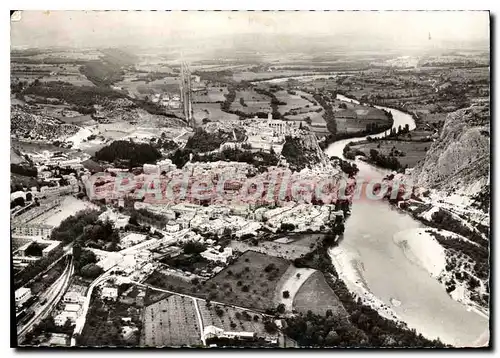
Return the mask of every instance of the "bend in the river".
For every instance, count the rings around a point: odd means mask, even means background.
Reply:
[[[426,227],[410,216],[390,206],[387,202],[360,199],[353,201],[351,215],[346,221],[343,239],[338,246],[330,250],[330,255],[337,270],[352,292],[372,294],[375,300],[389,306],[397,316],[418,332],[429,338],[439,338],[445,343],[457,346],[474,346],[487,335],[489,324],[487,319],[470,310],[464,305],[453,300],[446,292],[444,287],[424,269],[408,259],[413,255],[404,244],[397,244],[393,239],[396,234],[408,229]],[[364,161],[355,160],[359,169],[358,178],[380,180],[391,171],[372,166]],[[415,122],[411,115],[391,108],[376,106],[393,113],[393,129],[408,124],[411,130],[415,129]],[[328,156],[343,157],[343,149],[347,143],[365,140],[366,136],[334,142],[326,150]],[[336,95],[339,100],[358,102],[341,95]],[[384,137],[386,132],[370,136],[372,137]],[[402,302],[397,307],[390,302]]]

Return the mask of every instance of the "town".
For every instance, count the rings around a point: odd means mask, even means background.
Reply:
[[[299,39],[290,40],[290,49],[279,51],[271,44],[281,43],[278,34],[262,34],[263,42],[236,33],[233,48],[211,39],[205,41],[221,52],[203,51],[198,38],[181,44],[124,46],[116,45],[78,47],[55,43],[45,48],[30,47],[23,24],[12,24],[11,70],[10,233],[14,288],[12,313],[17,331],[14,335],[15,347],[257,347],[280,348],[323,347],[476,347],[489,345],[489,179],[490,117],[489,48],[478,42],[460,51],[451,45],[439,46],[425,30],[414,55],[405,55],[405,50],[351,52],[348,42],[339,41],[334,52],[327,52],[331,42],[310,39],[311,52],[302,51]],[[129,25],[147,33],[146,11]],[[159,22],[184,14],[174,12],[152,15]],[[28,11],[23,15],[45,24],[42,12]],[[471,15],[482,27],[489,16]],[[78,21],[97,15],[78,11]],[[56,15],[62,22],[69,14],[63,10]],[[110,11],[101,16],[119,18],[118,12]],[[423,302],[439,302],[439,311]],[[332,13],[332,18],[344,21],[341,13]],[[234,15],[243,22],[247,13]]]

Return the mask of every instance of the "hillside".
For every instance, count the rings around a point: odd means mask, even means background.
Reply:
[[[446,265],[439,278],[452,298],[484,314],[488,315],[489,297],[489,252],[490,220],[489,216],[490,204],[490,128],[488,107],[473,106],[450,113],[447,117],[439,137],[431,146],[424,160],[418,163],[411,175],[415,186],[418,200],[411,200],[399,207],[405,208],[415,218],[434,229],[428,231],[446,251]]]
[[[489,211],[489,195],[483,195],[489,192],[490,152],[490,129],[489,108],[485,106],[472,106],[451,113],[447,116],[439,138],[432,144],[423,161],[417,164],[412,173],[413,179],[416,185],[427,189],[434,189],[448,195],[454,194],[471,199],[485,211]]]
[[[324,165],[329,161],[320,147],[316,138],[313,134],[307,134],[299,137],[287,137],[281,154],[292,170],[299,171],[309,166],[313,166],[320,163]]]

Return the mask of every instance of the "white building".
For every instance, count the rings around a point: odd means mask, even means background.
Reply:
[[[79,304],[83,302],[84,301],[84,297],[80,294],[79,293],[74,291],[70,291],[65,294],[63,298],[63,302],[69,304]]]
[[[165,231],[171,233],[177,232],[181,230],[180,224],[174,221],[170,221],[166,224],[165,229]]]
[[[211,338],[217,338],[240,339],[253,339],[257,337],[256,332],[247,332],[243,331],[239,332],[224,331],[224,330],[218,327],[210,325],[204,328],[203,336],[205,341]]]
[[[62,311],[62,312],[55,317],[54,316],[54,321],[57,326],[64,326],[64,324],[69,320],[73,324],[75,323],[77,318],[78,318],[78,313],[76,312],[72,312]]]
[[[113,211],[113,210],[109,209],[108,210],[102,213],[98,218],[100,220],[104,222],[109,219],[113,224],[115,228],[120,228],[125,227],[128,223],[130,217]]]
[[[103,299],[116,300],[118,296],[118,290],[116,287],[112,287],[106,286],[102,288],[101,294],[101,298]]]
[[[162,241],[155,238],[148,240],[120,251],[120,254],[123,255],[131,254],[139,251],[146,250],[151,250],[157,247],[161,242]]]
[[[53,227],[49,225],[43,224],[30,224],[18,222],[13,224],[13,234],[17,236],[27,236],[34,237],[49,238],[53,229]]]
[[[165,159],[157,162],[157,165],[159,169],[160,174],[163,172],[167,173],[173,171],[177,169],[176,165],[172,163],[173,162],[169,159]]]
[[[172,210],[176,213],[184,214],[191,213],[195,213],[202,208],[200,205],[185,203],[181,203],[171,207]]]
[[[70,304],[66,304],[64,310],[66,312],[76,312],[78,315],[81,311],[81,306],[79,304],[75,303],[68,303]]]
[[[30,288],[22,287],[15,291],[15,301],[16,307],[20,307],[21,306],[32,296]]]
[[[292,135],[299,129],[300,123],[301,122],[293,121],[274,120],[268,118],[267,124],[273,131],[275,135],[284,136],[288,135]]]
[[[159,174],[159,169],[157,165],[151,164],[144,164],[143,166],[143,170],[144,174],[148,175]]]
[[[120,240],[120,245],[125,248],[125,247],[129,247],[135,245],[136,245],[146,240],[147,236],[143,234],[133,233],[131,233],[121,239]]]
[[[59,196],[71,194],[78,193],[80,187],[76,184],[70,184],[72,185],[62,186],[56,186],[52,187],[44,186],[40,188],[40,193],[45,196],[59,195]]]
[[[205,258],[212,261],[220,261],[226,263],[228,259],[232,256],[233,252],[231,247],[227,247],[222,251],[224,252],[220,252],[214,248],[210,248],[201,253],[200,255]]]

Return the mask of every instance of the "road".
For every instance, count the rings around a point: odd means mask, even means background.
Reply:
[[[92,294],[95,287],[104,282],[113,276],[109,272],[115,267],[113,267],[108,270],[102,274],[91,283],[87,292],[82,308],[82,312],[76,320],[73,336],[71,339],[71,346],[76,346],[76,340],[75,336],[81,334],[86,322],[86,318],[90,304]]]
[[[62,274],[39,298],[39,300],[29,309],[35,312],[35,316],[25,324],[18,325],[17,329],[18,335],[18,343],[23,341],[26,334],[39,322],[50,314],[62,297],[66,291],[74,271],[72,256]],[[44,299],[48,300],[44,304],[40,304]]]
[[[299,290],[302,286],[307,280],[316,270],[309,268],[297,268],[290,266],[290,271],[285,273],[277,286],[279,288],[275,293],[275,301],[281,303],[285,305],[286,311],[292,312],[293,308],[293,302],[295,297]],[[284,299],[283,295],[284,290],[289,292],[289,297]],[[298,276],[296,275],[301,274]]]

